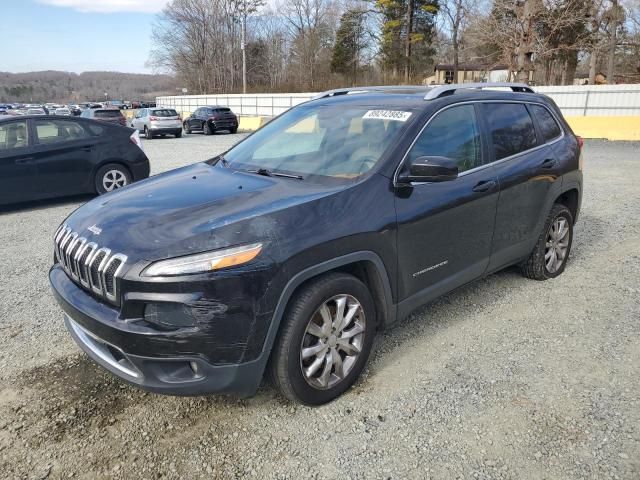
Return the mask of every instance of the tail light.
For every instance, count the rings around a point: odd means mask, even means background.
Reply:
[[[158,117],[154,116],[150,116],[149,119],[151,121],[157,121],[158,119]]]
[[[137,146],[143,151],[144,151],[143,145],[139,136],[139,134],[137,130],[136,130],[131,134],[130,138],[130,142]]]

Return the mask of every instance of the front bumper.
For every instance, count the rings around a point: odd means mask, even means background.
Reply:
[[[76,342],[93,360],[121,379],[148,391],[172,395],[197,395],[213,393],[234,393],[245,397],[254,394],[260,384],[268,355],[260,355],[249,361],[226,364],[215,364],[210,357],[216,354],[215,342],[198,328],[163,331],[151,328],[143,322],[122,319],[119,309],[94,298],[71,281],[61,267],[55,265],[50,272],[50,281],[54,296],[65,313],[65,325]]]

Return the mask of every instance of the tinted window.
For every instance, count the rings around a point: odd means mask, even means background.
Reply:
[[[475,113],[474,105],[462,105],[447,109],[434,117],[413,146],[408,157],[410,162],[420,156],[442,156],[452,158],[457,162],[460,172],[476,167],[481,164],[480,136]]]
[[[176,111],[171,109],[160,109],[156,110],[154,110],[150,113],[154,116],[163,117],[169,117],[176,116],[178,115]]]
[[[536,118],[544,140],[546,142],[554,139],[561,135],[561,130],[557,122],[548,110],[544,107],[537,105],[529,105],[530,108]]]
[[[0,153],[14,148],[28,147],[28,133],[26,121],[18,121],[16,122],[10,122],[0,123]]]
[[[214,110],[217,113],[224,113],[232,111],[229,109],[231,108],[218,108]]]
[[[39,144],[50,144],[80,139],[88,136],[87,132],[79,125],[75,122],[71,121],[53,120],[35,120],[35,126]]]
[[[98,118],[116,118],[121,116],[122,115],[120,111],[121,110],[96,110],[95,113],[95,117]]]
[[[495,153],[495,159],[498,160],[521,152],[536,146],[536,137],[533,122],[524,104],[495,103],[497,104],[485,104],[485,112],[490,131]]]

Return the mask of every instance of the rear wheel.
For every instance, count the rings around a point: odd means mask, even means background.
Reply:
[[[213,128],[209,122],[205,122],[203,127],[204,135],[212,135],[215,131],[214,126]]]
[[[101,167],[96,173],[94,182],[96,191],[99,194],[107,193],[130,184],[132,182],[132,178],[131,174],[127,168],[118,164],[108,164]]]
[[[522,266],[522,271],[525,277],[537,280],[544,280],[557,277],[564,271],[569,255],[572,244],[573,234],[573,217],[569,209],[561,204],[555,204],[552,209],[546,221],[542,232],[532,253]]]
[[[151,140],[153,139],[153,136],[151,132],[146,125],[144,128],[144,135],[146,139]]]
[[[232,134],[236,134],[238,130],[238,127],[232,127],[234,128],[230,128],[230,133]]]
[[[356,381],[367,361],[375,333],[375,307],[369,290],[360,280],[350,274],[332,273],[314,280],[297,293],[288,306],[279,335],[276,341],[269,367],[269,372],[274,385],[289,399],[310,405],[324,404],[338,397]]]
[[[182,132],[183,131],[179,130],[175,132],[174,136],[177,138],[181,138],[182,134]]]

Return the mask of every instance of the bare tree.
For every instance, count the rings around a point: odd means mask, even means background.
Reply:
[[[477,11],[478,0],[444,0],[440,5],[440,12],[449,32],[450,39],[453,52],[453,74],[454,82],[457,82],[458,77],[460,50],[460,36],[466,25],[467,20],[470,14]]]

